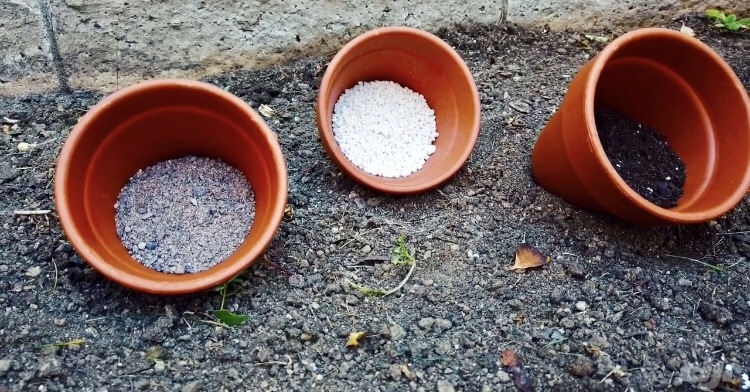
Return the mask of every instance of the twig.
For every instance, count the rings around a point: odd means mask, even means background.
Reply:
[[[287,355],[285,355],[288,360],[287,362],[275,361],[261,362],[253,364],[253,366],[261,366],[274,365],[291,366],[293,362],[291,356]]]
[[[85,339],[77,339],[66,342],[59,342],[47,344],[44,344],[36,347],[43,349],[53,347],[69,347],[75,345],[80,345],[85,343]]]
[[[667,254],[666,256],[688,261],[691,261],[699,264],[718,272],[724,272],[724,269],[721,267],[695,259],[682,256],[672,255]]]
[[[58,268],[54,258],[51,258],[51,260],[53,264],[55,273],[55,277],[53,287],[46,293],[50,293],[52,292],[56,289],[58,281]]]
[[[14,214],[17,215],[44,215],[48,214],[52,212],[52,210],[14,210]]]
[[[356,289],[364,293],[367,293],[375,295],[386,296],[390,295],[402,289],[407,282],[410,278],[416,266],[416,260],[412,260],[410,269],[405,277],[397,286],[392,289],[388,290],[369,289],[365,287],[352,282],[346,278],[347,283]]]
[[[720,235],[728,235],[745,234],[750,234],[750,231],[740,231],[736,232],[727,232],[717,233]]]
[[[271,267],[283,273],[284,275],[289,276],[293,276],[294,274],[293,272],[286,268],[276,263],[269,260],[266,254],[264,254],[261,260],[263,262],[270,267]]]
[[[204,323],[221,327],[225,328],[229,328],[228,327],[226,324],[214,321],[208,320],[199,320],[199,321]]]
[[[605,380],[611,376],[616,373],[622,374],[623,373],[619,365],[616,366],[600,380],[600,383],[604,383]]]

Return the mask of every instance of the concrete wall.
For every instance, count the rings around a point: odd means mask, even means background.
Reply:
[[[554,29],[590,30],[607,28],[617,30],[662,23],[693,11],[703,12],[706,2],[698,0],[510,0],[508,5],[498,0],[369,0],[258,0],[252,1],[210,0],[0,0],[0,95],[70,88],[94,89],[108,92],[144,79],[159,77],[180,77],[195,78],[240,67],[257,67],[294,56],[333,51],[358,34],[373,27],[389,25],[403,25],[432,30],[454,24],[497,24],[506,19],[522,25],[548,25]],[[744,15],[750,11],[748,0],[712,0],[711,6],[733,10]]]

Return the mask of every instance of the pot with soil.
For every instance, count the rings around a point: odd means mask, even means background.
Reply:
[[[247,268],[262,255],[280,225],[287,198],[287,177],[286,164],[276,137],[259,115],[243,101],[228,92],[206,83],[184,80],[154,80],[133,85],[106,97],[81,118],[66,140],[58,160],[54,190],[57,209],[62,227],[71,244],[82,258],[106,277],[130,289],[159,294],[179,294],[203,290],[226,282]]]
[[[644,225],[690,224],[708,221],[724,215],[740,202],[750,188],[750,99],[739,79],[718,54],[699,40],[669,29],[647,28],[630,32],[613,41],[581,69],[571,83],[563,103],[540,134],[532,152],[532,168],[535,179],[540,185],[577,206],[614,215],[633,224]]]
[[[450,179],[463,165],[469,157],[478,139],[480,120],[480,106],[477,88],[469,69],[457,53],[446,43],[436,36],[418,29],[403,27],[387,27],[368,31],[346,44],[331,61],[321,82],[316,107],[317,120],[320,137],[327,153],[343,172],[364,186],[384,193],[405,195],[419,193],[438,187]]]

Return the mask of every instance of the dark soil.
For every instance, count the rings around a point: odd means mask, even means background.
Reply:
[[[675,207],[682,196],[685,179],[685,168],[684,163],[659,133],[655,130],[632,120],[620,113],[610,108],[597,108],[595,114],[597,129],[602,145],[610,161],[618,173],[629,186],[643,197],[660,207],[667,208]]]
[[[55,159],[73,124],[101,95],[81,90],[70,95],[51,94],[0,98],[0,115],[20,120],[15,129],[0,133],[0,336],[0,391],[349,391],[513,391],[518,366],[503,366],[501,352],[513,349],[537,391],[611,391],[696,390],[697,375],[732,364],[735,378],[750,367],[750,201],[747,197],[728,215],[710,223],[685,227],[641,228],[576,208],[534,184],[529,168],[533,142],[561,101],[573,74],[602,47],[580,33],[489,27],[455,28],[438,32],[464,57],[479,86],[482,108],[482,128],[478,145],[464,169],[443,188],[413,197],[387,197],[356,185],[329,160],[317,136],[314,111],[315,94],[329,57],[310,58],[258,71],[238,71],[207,79],[256,107],[267,103],[278,115],[266,120],[277,133],[290,169],[289,213],[269,249],[267,258],[294,273],[289,277],[261,262],[249,269],[224,306],[249,317],[246,324],[232,329],[209,323],[222,298],[214,291],[178,297],[160,297],[133,292],[103,278],[76,255],[61,232],[56,213],[32,216],[13,214],[14,209],[54,209],[52,187]],[[745,84],[750,86],[750,39],[743,35],[719,34],[699,20],[684,20],[700,38],[723,55]],[[372,288],[392,288],[404,277],[409,268],[388,263],[396,239],[403,234],[418,263],[412,277],[400,291],[387,297],[368,297],[350,287],[347,280]],[[546,267],[522,272],[508,271],[519,243],[529,243],[553,259]],[[345,347],[350,332],[367,332],[358,349]],[[25,152],[17,151],[18,142],[43,143]],[[43,347],[85,338],[83,345]],[[737,384],[724,383],[722,391],[738,390]]]

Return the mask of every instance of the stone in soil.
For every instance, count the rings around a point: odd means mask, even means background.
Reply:
[[[634,121],[615,110],[604,107],[595,109],[595,117],[598,133],[605,152],[621,178],[635,191],[646,199],[663,208],[671,208],[676,206],[678,201],[682,197],[685,178],[685,168],[684,163],[657,131],[647,126]]]
[[[117,231],[125,247],[136,260],[154,270],[176,274],[201,272],[226,259],[242,242],[249,232],[255,215],[254,196],[249,184],[241,172],[219,160],[190,156],[158,163],[137,173],[123,189],[115,206]]]

